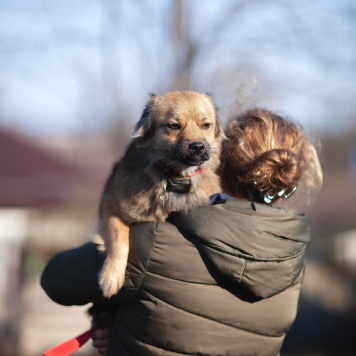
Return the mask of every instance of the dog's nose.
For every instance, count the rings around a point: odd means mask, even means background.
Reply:
[[[204,152],[205,148],[205,146],[203,142],[192,142],[188,147],[191,151],[192,153],[196,155],[200,155]]]

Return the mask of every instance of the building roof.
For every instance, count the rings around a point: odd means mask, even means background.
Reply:
[[[58,157],[52,152],[42,147],[33,140],[16,134],[0,130],[0,207],[26,207],[50,205],[64,203],[71,199],[76,188],[84,179],[82,171],[70,163]]]

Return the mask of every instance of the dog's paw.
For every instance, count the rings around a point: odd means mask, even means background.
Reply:
[[[99,284],[104,296],[104,297],[109,298],[118,293],[119,289],[120,290],[124,283],[125,279],[125,271],[121,272],[116,269],[110,268],[110,264],[105,264],[99,276]]]

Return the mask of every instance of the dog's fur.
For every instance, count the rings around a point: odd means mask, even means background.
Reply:
[[[135,135],[122,159],[115,164],[104,189],[101,201],[98,234],[104,242],[107,256],[99,277],[99,283],[104,295],[109,297],[115,294],[123,285],[129,249],[129,226],[135,222],[143,222],[164,221],[170,212],[177,211],[186,211],[195,207],[208,204],[210,195],[220,191],[220,181],[216,171],[218,167],[221,141],[224,136],[215,107],[209,95],[192,92],[170,92],[162,96],[151,96],[135,129]],[[178,178],[191,180],[191,192],[176,192],[167,190],[167,175],[174,171],[180,173]]]

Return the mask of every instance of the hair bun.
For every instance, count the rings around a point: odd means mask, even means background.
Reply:
[[[248,174],[250,181],[255,181],[263,177],[263,184],[266,189],[290,189],[295,186],[296,186],[301,176],[302,168],[304,163],[302,157],[295,154],[290,150],[284,149],[273,149],[263,153],[253,161],[249,174]]]
[[[267,109],[259,108],[254,108],[232,118],[225,132],[228,139],[223,142],[222,148],[220,172],[222,188],[227,193],[235,197],[268,204],[280,198],[288,199],[298,188],[299,193],[297,200],[293,199],[291,206],[297,201],[301,202],[319,190],[322,184],[322,172],[317,153],[313,144],[307,140],[301,126]]]

